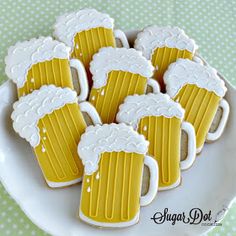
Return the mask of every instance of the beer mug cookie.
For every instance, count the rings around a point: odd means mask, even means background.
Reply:
[[[20,98],[13,106],[14,110],[11,117],[13,121],[13,128],[20,136],[28,141],[33,148],[39,164],[41,168],[46,181],[49,186],[54,188],[67,186],[81,181],[83,173],[83,165],[77,153],[77,146],[80,139],[81,135],[85,130],[87,125],[83,116],[82,112],[87,113],[95,124],[100,123],[100,119],[92,105],[87,102],[83,102],[78,105],[77,100],[78,100],[76,92],[68,88],[60,88],[53,85],[48,86],[44,85],[40,89]]]
[[[118,38],[121,42],[123,46],[128,48],[129,46],[127,39],[124,33],[120,30],[114,30],[114,20],[109,15],[99,12],[94,9],[83,9],[76,12],[67,13],[57,18],[57,20],[54,26],[54,36],[58,39],[63,42],[67,45],[71,47],[71,57],[76,58],[83,62],[86,70],[89,70],[89,64],[92,59],[92,56],[97,53],[100,48],[110,46],[115,47],[116,45],[115,38]]]
[[[166,70],[170,64],[174,62],[179,58],[185,58],[192,59],[195,53],[197,46],[194,41],[194,40],[188,37],[183,30],[177,27],[168,27],[170,26],[163,27],[157,26],[149,26],[145,28],[138,34],[134,44],[134,48],[141,51],[146,58],[151,61],[153,65],[157,70],[155,70],[154,77],[159,83],[162,91],[164,91],[165,87],[163,79],[163,75]]]
[[[166,94],[158,93],[160,94],[152,94],[150,93],[146,95],[138,95],[128,96],[120,107],[117,116],[117,121],[130,125],[141,134],[149,141],[149,145],[148,154],[154,158],[159,163],[159,190],[164,190],[174,188],[180,184],[181,178],[180,170],[188,169],[194,162],[196,154],[196,143],[194,129],[190,123],[182,121],[184,117],[184,110],[179,103],[175,102]],[[181,130],[184,130],[188,136],[188,145],[187,156],[185,160],[181,162],[181,141]]]
[[[141,55],[142,54],[134,49],[118,48],[107,47],[100,49],[98,53],[94,55],[92,62],[90,64],[90,69],[92,74],[93,84],[90,95],[89,100],[95,107],[100,115],[103,123],[110,123],[114,122],[119,105],[123,102],[126,96],[136,94],[145,94],[148,85],[151,87],[154,93],[159,92],[159,86],[157,82],[150,78],[153,74],[153,67],[149,61]]]
[[[176,101],[178,101],[185,110],[185,115],[184,120],[191,123],[195,129],[196,136],[197,154],[202,150],[205,140],[210,141],[215,141],[221,136],[226,125],[230,110],[228,102],[223,98],[227,90],[224,81],[220,79],[215,69],[209,66],[205,66],[187,59],[180,59],[170,65],[164,76],[164,81],[165,79],[167,93]],[[214,132],[209,131],[215,116],[218,108],[221,108],[222,114],[221,119],[218,126]]]
[[[78,146],[78,152],[84,165],[84,177],[82,187],[79,214],[80,219],[92,225],[104,227],[124,227],[132,225],[138,222],[139,218],[140,206],[144,206],[150,203],[154,198],[157,192],[158,174],[158,167],[157,162],[150,157],[146,155],[148,148],[148,143],[143,136],[134,131],[131,126],[123,124],[105,124],[103,125],[89,126],[81,137],[81,140]],[[150,181],[148,193],[141,197],[141,189],[143,170],[144,164],[150,169]]]
[[[73,82],[71,74],[71,66],[78,72],[78,80],[80,91],[79,100],[86,100],[88,93],[88,86],[86,73],[81,61],[74,59],[69,61],[69,54],[70,48],[63,43],[52,39],[51,37],[39,37],[38,39],[34,38],[28,41],[19,42],[12,46],[8,50],[8,54],[5,59],[6,66],[5,71],[8,76],[17,86],[19,97],[26,95],[34,90],[38,89],[43,85],[53,84],[59,87],[68,87],[73,89]]]

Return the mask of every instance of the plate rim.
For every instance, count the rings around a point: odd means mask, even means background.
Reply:
[[[17,194],[14,194],[14,192],[10,190],[7,183],[6,182],[4,177],[1,173],[1,170],[0,172],[0,180],[6,191],[12,198],[17,204],[23,212],[31,221],[34,224],[39,228],[47,233],[52,234],[50,235],[55,235],[54,231],[53,233],[49,228],[47,228],[39,222],[33,217],[31,215],[30,211],[29,211],[24,207],[23,200],[17,197]],[[235,195],[231,199],[227,199],[225,206],[226,209],[229,209],[232,205],[236,199],[236,188],[233,194],[233,191],[231,195]],[[4,87],[13,86],[14,86],[13,82],[9,79],[8,79],[0,85],[0,93],[6,88]],[[226,85],[230,87],[236,92],[236,87],[229,81],[218,71],[219,76],[225,81]],[[125,32],[125,33],[129,39],[131,34],[137,33],[140,30],[130,30]],[[217,226],[211,226],[203,233],[202,234],[204,235],[208,233],[216,227]],[[7,101],[1,100],[0,105],[8,105],[9,103],[5,102]],[[228,211],[226,211],[220,222],[224,219],[225,216]],[[200,57],[203,59],[203,62],[206,62],[205,58]]]

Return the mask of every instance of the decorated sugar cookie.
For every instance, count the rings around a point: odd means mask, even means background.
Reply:
[[[93,86],[90,95],[89,100],[95,107],[100,115],[101,118],[104,123],[110,123],[114,122],[119,105],[123,102],[126,96],[136,94],[145,94],[148,85],[151,87],[154,93],[159,92],[159,86],[157,82],[150,78],[153,73],[153,67],[149,61],[141,55],[142,54],[134,49],[118,48],[107,47],[100,49],[98,53],[94,55],[93,59],[90,65],[90,69],[93,76]]]
[[[156,69],[154,77],[160,84],[162,91],[164,91],[165,87],[163,81],[163,75],[166,70],[170,64],[174,62],[179,58],[185,58],[192,59],[196,51],[197,47],[193,39],[189,38],[181,28],[175,27],[168,27],[170,26],[163,27],[157,26],[149,26],[139,33],[138,32],[137,38],[135,41],[134,48],[141,51],[146,58],[151,61],[153,65]]]
[[[138,222],[139,218],[140,206],[144,206],[150,203],[154,198],[157,192],[158,174],[158,167],[156,162],[150,157],[146,155],[148,148],[148,143],[143,136],[134,131],[131,126],[123,124],[105,124],[103,125],[89,126],[81,137],[81,140],[78,146],[78,152],[84,165],[84,176],[81,195],[81,199],[79,211],[79,217],[84,221],[90,224],[103,227],[124,227],[132,225]],[[150,180],[149,189],[146,195],[141,197],[141,189],[143,170],[143,165],[147,165],[150,171]]]
[[[162,190],[169,189],[178,186],[180,183],[181,178],[180,174],[180,170],[189,168],[194,162],[196,154],[196,143],[194,129],[190,123],[182,121],[184,116],[184,110],[179,103],[175,102],[166,94],[158,93],[160,94],[152,94],[150,93],[146,95],[138,95],[128,96],[120,107],[117,116],[117,121],[126,123],[126,124],[130,125],[147,139],[150,143],[148,152],[159,164],[159,189]],[[181,153],[181,129],[187,133],[188,137],[188,145],[187,156],[184,161],[180,161]]]
[[[77,93],[68,88],[60,88],[53,85],[48,86],[44,85],[38,90],[33,91],[31,94],[21,97],[13,106],[14,110],[11,117],[13,121],[13,128],[20,136],[28,141],[33,148],[38,161],[46,181],[50,187],[61,187],[70,185],[81,181],[83,173],[83,166],[77,152],[77,145],[80,140],[80,136],[84,132],[87,125],[83,116],[82,112],[85,112],[89,114],[94,123],[100,123],[100,119],[92,105],[87,102],[83,102],[78,105],[77,102]]]
[[[180,59],[170,65],[164,76],[164,80],[166,84],[167,93],[175,100],[179,102],[185,110],[185,115],[184,119],[189,122],[194,126],[196,135],[197,150],[198,154],[202,150],[205,140],[213,141],[217,139],[222,135],[229,113],[229,106],[226,100],[223,98],[227,90],[224,81],[220,79],[215,69],[209,66],[205,66],[187,59]],[[217,111],[218,107],[222,108],[222,115],[221,120],[217,128],[212,134],[209,130]]]
[[[5,59],[6,66],[5,71],[7,75],[17,85],[18,93],[18,97],[26,95],[34,90],[38,89],[43,85],[53,84],[59,87],[68,87],[73,89],[73,84],[70,67],[75,68],[78,74],[78,82],[80,86],[80,93],[79,98],[81,101],[87,99],[88,91],[87,77],[83,66],[81,62],[75,59],[69,61],[69,56],[70,48],[63,43],[52,39],[51,37],[41,37],[39,38],[34,38],[28,41],[19,42],[12,46],[8,50],[8,54]]]
[[[100,48],[109,46],[116,47],[115,38],[117,38],[120,40],[124,47],[129,47],[129,45],[125,35],[121,30],[114,30],[114,21],[109,15],[99,12],[94,9],[83,9],[78,11],[65,14],[57,18],[56,24],[54,26],[54,33],[55,37],[66,44],[71,47],[71,57],[76,58],[82,61],[88,71],[89,69],[89,64],[92,59],[92,56],[97,53]]]

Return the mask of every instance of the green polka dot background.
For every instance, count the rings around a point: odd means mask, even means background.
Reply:
[[[95,8],[100,11],[107,13],[115,19],[115,27],[124,30],[141,28],[152,24],[177,26],[184,29],[188,35],[196,41],[199,46],[199,52],[211,65],[217,69],[234,85],[236,85],[236,23],[236,1],[198,0],[187,0],[183,1],[179,0],[148,0],[144,1],[140,0],[113,1],[101,0],[74,1],[70,0],[65,1],[61,0],[56,1],[50,0],[0,0],[0,33],[1,37],[0,44],[0,84],[7,80],[7,78],[4,72],[5,66],[4,60],[9,46],[13,45],[18,41],[26,40],[34,37],[51,35],[53,30],[52,27],[57,16],[67,12],[86,7]],[[31,235],[47,235],[29,220],[0,184],[0,235],[22,235],[26,236]],[[233,204],[223,221],[221,227],[217,227],[207,235],[222,236],[232,236],[236,235],[236,204]]]

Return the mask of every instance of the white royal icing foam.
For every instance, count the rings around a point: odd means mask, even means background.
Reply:
[[[179,103],[172,100],[169,95],[160,93],[156,94],[149,93],[144,95],[135,95],[126,97],[124,103],[120,105],[118,114],[116,118],[118,122],[123,122],[127,124],[132,126],[136,130],[138,127],[139,122],[141,118],[149,116],[164,116],[168,118],[176,117],[182,120],[184,117],[184,110]]]
[[[13,80],[14,83],[16,83],[18,88],[23,87],[25,83],[27,78],[27,74],[32,65],[41,62],[55,58],[65,59],[69,58],[70,48],[65,45],[64,43],[54,40],[50,37],[39,37],[38,39],[34,38],[28,41],[19,42],[12,46],[8,50],[8,54],[5,59],[6,66],[5,71],[8,77]]]
[[[13,105],[13,112],[11,116],[13,123],[13,127],[16,132],[23,138],[25,138],[34,148],[40,144],[40,131],[38,127],[38,121],[46,115],[52,113],[54,110],[62,108],[65,105],[71,103],[77,103],[77,96],[76,92],[68,88],[62,88],[51,85],[48,86],[44,85],[38,90],[33,91],[32,93],[22,97],[16,102]],[[44,133],[44,130],[41,131]]]
[[[63,15],[58,17],[54,26],[54,36],[71,47],[72,49],[74,46],[74,36],[78,33],[82,31],[91,29],[92,28],[102,27],[106,28],[113,29],[114,25],[114,19],[113,19],[107,14],[101,13],[94,9],[83,9],[78,11],[69,13]]]
[[[137,50],[142,51],[143,55],[148,59],[151,59],[151,57],[155,49],[164,47],[175,48],[182,50],[187,50],[192,53],[193,53],[193,55],[198,47],[193,39],[191,39],[187,36],[183,30],[177,27],[172,27],[168,26],[164,27],[154,26],[151,26],[144,28],[144,30],[139,33],[138,32],[137,38],[135,41],[134,46]]]
[[[109,72],[117,70],[125,71],[136,74],[140,74],[140,75],[148,78],[152,76],[154,68],[150,62],[146,58],[142,56],[140,52],[132,48],[126,49],[128,48],[119,48],[107,47],[105,48],[101,48],[98,53],[93,56],[93,59],[90,64],[90,70],[93,75],[92,80],[93,78],[93,88],[99,88],[105,86],[107,82]]]
[[[207,90],[213,92],[220,97],[224,96],[227,90],[224,81],[217,75],[217,71],[212,67],[199,64],[188,59],[178,59],[176,62],[171,64],[168,68],[164,75],[164,81],[166,85],[166,91],[172,98],[176,96],[182,87],[183,87],[187,84],[193,84],[199,87]]]
[[[145,140],[144,136],[139,134],[131,128],[133,127],[123,124],[108,124],[92,126],[87,127],[85,133],[81,137],[80,142],[78,146],[78,153],[85,167],[85,174],[90,175],[97,171],[100,159],[100,154],[107,152],[119,152],[123,151],[125,152],[132,153],[147,154],[149,142]]]

